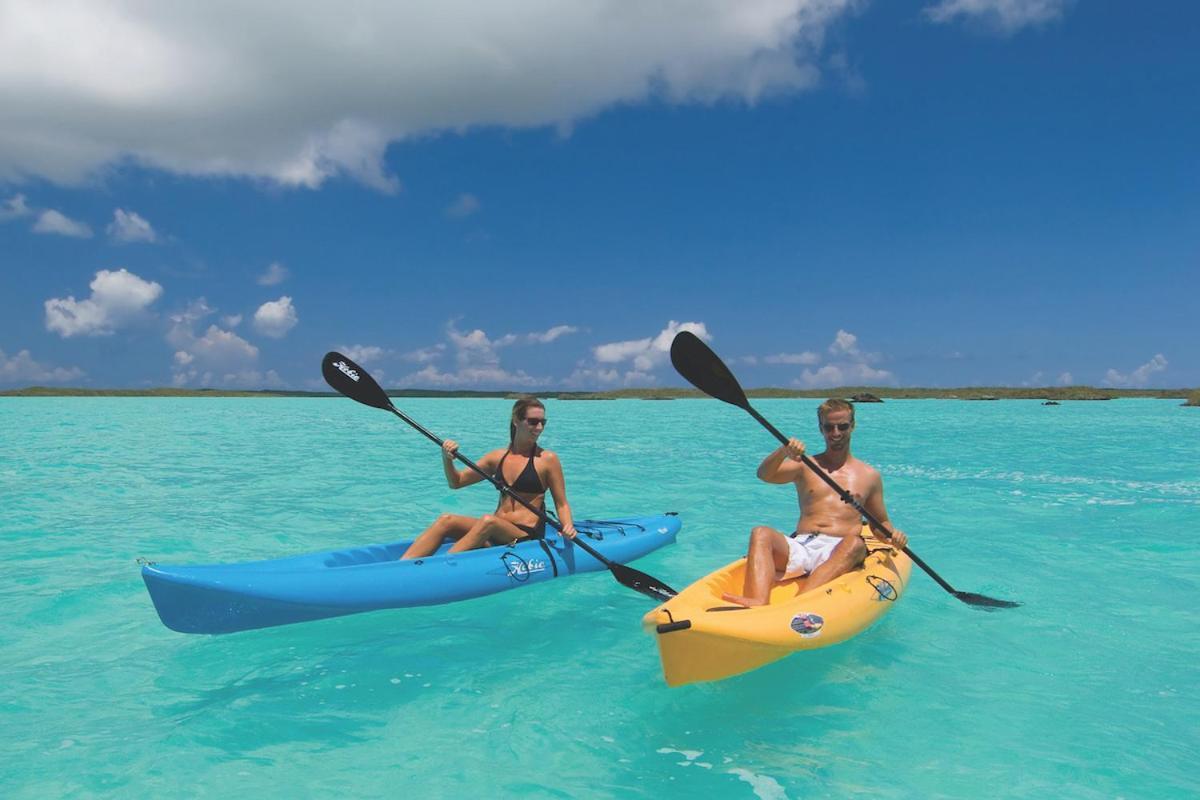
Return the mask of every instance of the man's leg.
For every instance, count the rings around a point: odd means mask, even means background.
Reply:
[[[822,585],[858,567],[863,561],[867,554],[867,548],[861,536],[857,535],[846,536],[834,549],[827,560],[815,568],[804,579],[799,591],[806,591]]]
[[[790,553],[786,535],[767,526],[757,526],[751,530],[742,596],[724,592],[722,596],[726,601],[749,607],[765,605],[769,599],[770,591],[778,575],[786,571]]]

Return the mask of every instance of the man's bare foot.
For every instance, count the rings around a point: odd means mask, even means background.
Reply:
[[[746,607],[755,607],[767,605],[765,601],[748,598],[742,596],[729,593],[722,593],[722,599],[732,603]]]

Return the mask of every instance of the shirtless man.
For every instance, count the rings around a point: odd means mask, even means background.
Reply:
[[[767,605],[773,584],[796,578],[801,592],[822,585],[860,565],[868,553],[861,535],[862,522],[858,512],[801,461],[805,444],[794,437],[766,457],[757,469],[758,478],[771,484],[795,483],[801,514],[793,537],[766,526],[755,526],[750,535],[743,595],[723,594],[724,600],[744,606]],[[863,507],[888,528],[893,546],[902,549],[907,543],[906,534],[891,529],[883,498],[882,480],[877,470],[852,456],[849,445],[854,428],[854,406],[841,399],[829,399],[818,408],[818,420],[827,449],[811,459],[837,483],[847,490]]]

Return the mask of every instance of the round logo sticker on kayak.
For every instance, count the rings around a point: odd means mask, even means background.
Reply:
[[[791,629],[805,638],[810,638],[818,636],[824,624],[824,620],[820,615],[813,613],[801,613],[794,616],[790,623]]]

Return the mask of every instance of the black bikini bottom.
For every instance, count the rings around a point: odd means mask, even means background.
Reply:
[[[540,519],[536,526],[529,526],[513,523],[515,526],[523,531],[532,539],[544,539],[546,524],[544,519]]]

